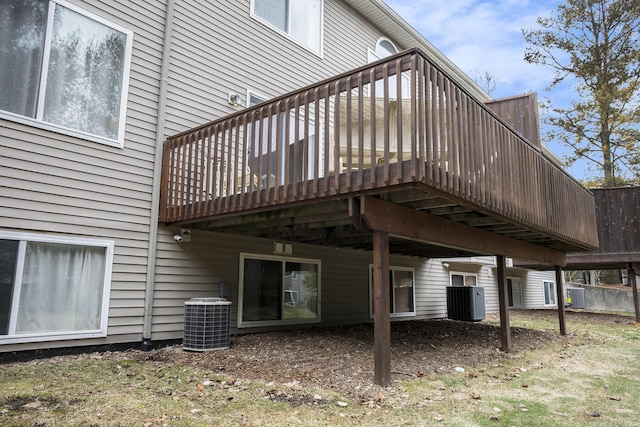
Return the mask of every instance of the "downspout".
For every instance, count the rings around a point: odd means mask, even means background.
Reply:
[[[156,129],[156,134],[151,206],[150,218],[149,241],[147,261],[142,343],[142,350],[149,351],[152,347],[151,339],[153,306],[154,298],[157,248],[160,186],[164,137],[164,120],[166,112],[166,104],[168,79],[172,34],[174,9],[174,0],[167,0],[165,23],[165,33],[163,45]]]

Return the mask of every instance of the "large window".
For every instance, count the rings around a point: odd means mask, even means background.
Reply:
[[[389,279],[390,295],[390,313],[391,317],[415,316],[415,299],[414,272],[412,268],[390,267],[389,271],[390,275]],[[370,314],[373,315],[373,266],[370,264]]]
[[[121,145],[124,138],[124,128],[132,33],[89,14],[74,6],[59,0],[0,1],[0,113],[2,117],[31,124],[37,124],[58,131],[102,142]]]
[[[252,14],[293,39],[304,46],[318,53],[321,53],[322,45],[323,0],[253,0],[252,5]]]
[[[545,305],[551,306],[557,305],[556,290],[556,283],[551,281],[543,281]]]
[[[93,241],[68,238],[52,238],[28,234],[0,233],[0,344],[9,343],[106,336],[106,331],[113,245],[111,241]]]
[[[320,261],[257,255],[241,254],[239,327],[257,326],[286,323],[304,323],[320,321]]]

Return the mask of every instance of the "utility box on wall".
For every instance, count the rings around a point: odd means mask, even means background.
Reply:
[[[449,319],[467,321],[478,321],[483,320],[486,316],[485,310],[484,287],[474,286],[451,286],[447,288],[447,311]]]
[[[230,347],[230,320],[231,302],[223,298],[194,298],[185,302],[185,313],[183,343],[183,350],[200,351],[226,349]]]

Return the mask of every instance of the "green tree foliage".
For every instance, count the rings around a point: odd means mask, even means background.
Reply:
[[[549,17],[540,17],[537,21],[539,28],[522,30],[528,45],[525,54],[525,61],[552,67],[556,71],[549,88],[565,83],[573,85],[576,95],[568,108],[559,108],[547,105],[549,114],[545,121],[553,126],[546,136],[550,139],[560,141],[570,148],[572,153],[566,160],[571,163],[579,159],[586,159],[601,172],[602,186],[614,186],[639,180],[640,171],[640,0],[567,0]]]

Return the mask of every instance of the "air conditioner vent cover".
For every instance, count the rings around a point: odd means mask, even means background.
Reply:
[[[194,298],[185,302],[185,313],[183,343],[183,350],[199,351],[216,350],[226,349],[230,347],[230,320],[231,302],[221,298]]]
[[[449,319],[467,321],[478,321],[483,320],[486,316],[485,312],[484,287],[478,286],[451,286],[447,288],[447,310]]]

